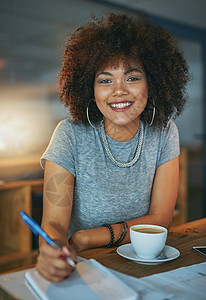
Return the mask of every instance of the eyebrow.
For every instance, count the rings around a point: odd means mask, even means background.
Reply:
[[[100,73],[96,75],[96,78],[101,75],[107,75],[111,76],[113,75],[109,72],[102,71],[104,72],[100,72]]]
[[[142,70],[138,68],[130,68],[123,73],[126,75],[133,72],[137,72],[143,74]],[[100,72],[99,74],[97,74],[96,78],[101,75],[107,75],[112,76],[112,73],[104,71]]]
[[[131,68],[127,70],[124,72],[125,75],[133,72],[137,72],[143,74],[142,70],[138,68]]]

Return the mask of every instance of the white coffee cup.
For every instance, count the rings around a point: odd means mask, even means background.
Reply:
[[[161,226],[156,225],[144,224],[139,224],[130,227],[130,237],[132,245],[136,253],[139,257],[147,259],[151,259],[156,257],[159,256],[165,245],[167,238],[167,229]]]

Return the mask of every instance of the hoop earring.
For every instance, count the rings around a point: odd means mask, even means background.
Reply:
[[[101,121],[99,125],[100,126],[95,127],[97,126],[94,126],[90,120],[89,115],[89,106],[91,102],[92,101],[94,100],[90,100],[86,109],[86,114],[89,125],[95,129],[96,129],[100,128],[103,124],[103,118]]]
[[[155,116],[156,109],[155,106],[154,102],[152,99],[153,110],[152,117],[150,123],[146,120],[145,115],[144,113],[144,119],[147,125],[150,126],[153,124]]]

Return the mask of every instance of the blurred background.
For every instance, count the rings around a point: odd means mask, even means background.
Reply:
[[[206,94],[206,21],[205,17],[206,5],[206,0],[113,0],[109,1],[69,0],[0,0],[0,200],[1,219],[5,221],[5,211],[9,211],[12,205],[22,207],[34,215],[42,201],[42,183],[43,173],[39,164],[39,159],[46,147],[53,131],[59,121],[69,115],[58,99],[57,80],[66,41],[69,33],[79,26],[84,24],[91,19],[91,13],[98,17],[108,11],[123,12],[133,15],[142,10],[149,18],[166,28],[176,37],[190,67],[191,80],[186,88],[190,99],[183,114],[175,121],[179,129],[182,153],[181,164],[181,178],[178,205],[184,216],[177,223],[194,220],[206,216],[206,181],[205,154],[206,106],[205,102]],[[7,246],[7,241],[0,232],[0,237]],[[33,201],[38,204],[36,209]],[[16,240],[17,249],[19,247]],[[29,250],[31,245],[27,245]]]
[[[206,5],[206,0],[113,0],[109,1],[71,0],[0,0],[0,229],[0,272],[28,264],[34,263],[37,255],[37,240],[20,220],[19,211],[24,210],[31,215],[40,223],[41,219],[42,205],[43,173],[39,163],[40,156],[47,146],[53,131],[59,121],[69,115],[58,99],[58,76],[65,44],[68,36],[75,28],[91,20],[91,13],[98,17],[109,11],[124,12],[135,16],[137,12],[142,11],[151,19],[169,30],[176,38],[190,67],[191,80],[187,87],[189,101],[183,114],[175,121],[179,129],[181,146],[180,169],[180,184],[179,193],[174,215],[173,225],[195,220],[206,216],[206,125],[206,59],[206,21],[205,17]]]

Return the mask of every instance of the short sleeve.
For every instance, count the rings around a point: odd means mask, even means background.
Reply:
[[[66,121],[68,120],[64,120],[59,123],[54,131],[48,146],[46,150],[43,154],[40,160],[41,165],[43,169],[45,165],[45,160],[48,160],[54,162],[59,165],[66,169],[68,171],[73,175],[75,176],[75,136],[73,127],[71,123],[72,122]]]
[[[179,133],[176,124],[172,121],[170,120],[165,128],[162,129],[160,141],[158,156],[157,167],[173,159],[178,156],[179,156],[180,152],[179,137]]]

